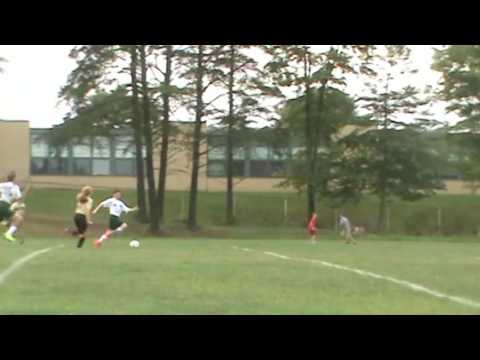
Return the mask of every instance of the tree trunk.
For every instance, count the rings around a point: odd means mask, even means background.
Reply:
[[[150,107],[151,105],[148,91],[147,70],[146,60],[145,45],[141,45],[140,48],[141,72],[141,78],[143,98],[143,108],[144,122],[143,126],[146,149],[146,166],[147,174],[148,196],[150,219],[150,231],[153,233],[158,233],[159,228],[158,223],[158,218],[157,205],[155,195],[156,195],[154,174],[153,161],[153,144],[151,124],[151,114]]]
[[[383,128],[382,130],[383,132],[380,143],[383,156],[382,163],[379,174],[379,190],[378,188],[380,204],[379,205],[379,211],[377,223],[377,232],[384,232],[385,228],[386,205],[387,189],[387,177],[388,151],[388,142],[387,140],[389,124],[389,115],[388,110],[389,108],[387,99],[385,96],[384,103],[384,111]],[[387,80],[386,86],[385,93],[388,94],[389,84]]]
[[[305,88],[305,123],[306,151],[307,157],[306,161],[307,175],[307,223],[316,210],[315,203],[316,192],[315,187],[315,180],[314,176],[315,170],[315,162],[313,138],[313,130],[311,114],[310,83],[309,70],[310,64],[310,60],[306,52],[304,60]]]
[[[160,154],[159,179],[157,199],[158,213],[158,218],[159,226],[163,226],[164,222],[165,197],[166,193],[166,183],[168,160],[169,141],[170,131],[170,97],[169,88],[171,84],[172,64],[173,53],[171,44],[166,46],[166,69],[164,81],[165,90],[162,95],[163,107],[163,113],[161,129],[162,129],[162,138]]]
[[[131,62],[130,65],[130,73],[132,85],[132,122],[134,133],[134,137],[136,153],[136,168],[137,190],[137,202],[139,209],[138,216],[140,221],[143,222],[147,221],[146,202],[145,183],[144,166],[142,152],[143,143],[142,140],[142,135],[141,116],[139,104],[139,96],[137,74],[138,61],[137,52],[137,45],[132,45],[130,49]]]
[[[226,196],[226,221],[227,225],[232,225],[235,223],[234,210],[234,200],[233,177],[233,138],[232,134],[234,122],[234,82],[235,60],[235,45],[230,45],[230,68],[228,86],[229,108],[227,131],[226,158],[227,191]]]
[[[385,228],[386,207],[386,197],[384,193],[381,193],[379,197],[380,200],[379,205],[379,210],[377,224],[377,232],[380,233],[384,232]]]
[[[191,182],[189,198],[189,207],[187,223],[188,228],[193,231],[198,228],[197,219],[197,209],[198,187],[198,178],[200,162],[200,143],[202,120],[204,107],[203,100],[203,89],[204,67],[203,59],[204,57],[204,50],[203,45],[198,45],[197,65],[196,74],[196,112],[193,137],[192,152],[192,163]]]

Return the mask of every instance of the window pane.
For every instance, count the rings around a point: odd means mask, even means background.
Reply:
[[[270,176],[275,177],[285,177],[287,173],[287,163],[285,162],[279,161],[275,161],[271,163],[271,172]]]
[[[268,158],[268,147],[260,146],[255,146],[251,148],[251,159],[254,160],[267,160]]]
[[[116,172],[115,170],[116,175],[123,176],[135,176],[136,173],[135,168],[135,160],[129,159],[123,159],[119,160],[115,160],[115,164]]]
[[[110,160],[104,160],[94,159],[92,162],[92,175],[110,175]]]
[[[292,150],[292,156],[295,157],[303,157],[305,154],[306,148],[304,147],[293,147]]]
[[[225,176],[225,167],[223,162],[220,162],[217,161],[213,162],[209,162],[208,165],[208,176],[213,177],[220,177]]]
[[[90,167],[90,159],[74,159],[73,162],[73,174],[78,175],[89,175],[91,174]]]
[[[64,158],[68,158],[68,147],[66,146],[63,146],[59,147],[50,147],[49,151],[50,155],[48,156],[52,157],[59,158],[57,157]]]
[[[275,160],[286,160],[288,157],[288,148],[275,148],[273,149],[272,150],[272,158]]]
[[[245,149],[242,147],[237,147],[239,148],[234,148],[233,153],[233,159],[236,160],[244,160],[245,158]]]
[[[31,170],[32,174],[45,174],[47,173],[48,165],[48,159],[45,158],[41,159],[37,159],[33,158],[31,160]]]
[[[96,137],[94,138],[93,147],[94,145],[93,152],[93,157],[98,158],[109,158],[111,155],[110,143],[110,139],[106,137]]]
[[[91,156],[91,148],[89,139],[81,139],[83,140],[79,140],[75,141],[73,147],[72,145],[73,151],[73,157],[82,158],[90,158]]]
[[[68,159],[64,158],[51,158],[49,159],[48,160],[48,166],[47,173],[50,174],[67,174],[68,172]]]
[[[209,159],[216,160],[221,160],[225,159],[225,154],[226,148],[223,146],[220,146],[216,147],[209,147],[208,156]]]
[[[237,177],[241,177],[245,176],[245,162],[243,161],[233,161],[233,176]]]
[[[135,147],[133,142],[133,138],[122,136],[124,137],[120,137],[116,138],[115,143],[115,157],[120,159],[125,158],[135,158]]]
[[[251,161],[250,164],[250,173],[252,177],[270,177],[271,175],[271,170],[270,163],[267,161]]]
[[[31,145],[31,153],[32,157],[48,157],[48,145],[47,141],[42,137],[44,136],[37,135],[36,136],[32,136]]]

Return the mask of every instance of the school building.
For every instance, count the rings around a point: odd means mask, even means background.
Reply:
[[[27,181],[37,187],[74,188],[87,184],[101,188],[110,188],[114,187],[132,189],[136,187],[135,149],[132,132],[119,132],[111,137],[89,136],[70,141],[67,145],[60,148],[51,146],[47,138],[50,129],[31,129],[28,121],[14,121],[0,120],[0,176],[2,177],[10,170],[16,170],[19,182]],[[273,134],[267,130],[243,134],[234,151],[235,190],[241,192],[281,192],[296,190],[279,186],[285,179],[285,175],[289,170],[290,161],[295,153],[302,150],[302,146],[296,144],[289,136],[288,131]],[[202,154],[199,184],[199,191],[226,191],[225,166],[225,137],[222,131],[207,129],[207,138],[202,144]],[[180,135],[171,142],[166,190],[175,191],[188,191],[190,183],[191,153]],[[455,194],[470,193],[470,191],[460,179],[446,179],[447,192]],[[159,156],[159,146],[155,146],[154,159],[156,178],[158,178]],[[192,125],[177,123],[176,126],[187,128]],[[343,132],[348,132],[352,129],[346,128]]]

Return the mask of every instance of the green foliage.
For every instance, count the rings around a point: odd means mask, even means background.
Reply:
[[[369,129],[355,131],[338,143],[344,149],[338,152],[339,157],[335,161],[334,169],[328,190],[329,196],[340,203],[350,200],[357,200],[365,192],[379,197],[380,203],[377,229],[382,230],[384,226],[386,204],[391,196],[405,200],[412,201],[432,195],[434,191],[444,188],[440,178],[440,170],[441,164],[439,156],[431,151],[425,141],[424,131],[437,124],[426,111],[421,112],[421,120],[419,117],[422,106],[428,104],[429,99],[413,86],[408,86],[398,89],[394,88],[392,82],[396,75],[416,71],[408,66],[409,50],[406,46],[385,46],[384,53],[379,53],[378,58],[381,69],[374,82],[366,84],[370,92],[356,100],[367,114],[367,124],[370,123]]]
[[[480,147],[478,137],[480,126],[480,45],[451,45],[444,49],[436,51],[432,68],[437,71],[441,72],[443,80],[438,95],[440,99],[448,102],[447,111],[456,113],[462,119],[451,127],[455,135],[449,136],[460,158],[459,167],[474,192],[479,188],[480,174]]]
[[[323,96],[321,89],[312,90],[310,102],[311,117],[319,132],[319,140],[316,160],[318,171],[315,179],[317,186],[319,195],[321,196],[325,187],[325,182],[330,176],[331,165],[336,149],[335,141],[338,134],[345,125],[349,124],[356,123],[356,118],[353,99],[344,93],[336,89],[328,88]],[[305,133],[304,133],[306,118],[305,95],[296,99],[290,100],[281,112],[280,126],[287,128],[291,137],[295,139],[298,145],[305,144]],[[293,157],[288,179],[281,185],[286,186],[292,186],[299,191],[304,191],[307,183],[306,159],[306,155],[305,151],[299,151]]]
[[[70,103],[74,109],[83,105],[90,95],[101,89],[102,86],[112,85],[116,80],[112,78],[108,78],[109,72],[115,69],[115,63],[119,58],[119,53],[120,47],[117,45],[87,45],[85,46],[76,46],[70,53],[70,57],[76,60],[77,64],[76,68],[70,73],[66,84],[61,90],[59,96],[62,99]]]
[[[471,131],[475,131],[479,128],[480,112],[480,100],[478,96],[480,92],[480,45],[452,45],[445,49],[435,51],[433,69],[442,73],[443,80],[439,94],[440,99],[450,102],[449,103],[447,110],[458,114],[463,120],[455,126],[456,128],[467,129]]]
[[[399,130],[391,129],[373,129],[360,133],[353,133],[340,141],[344,151],[335,163],[332,181],[331,196],[340,200],[356,199],[364,193],[368,193],[378,196],[385,194],[409,201],[414,201],[434,194],[434,190],[439,190],[444,188],[440,175],[442,165],[441,158],[436,154],[431,152],[428,143],[419,131],[408,128]]]

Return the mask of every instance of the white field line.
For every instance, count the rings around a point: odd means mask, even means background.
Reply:
[[[11,274],[19,269],[28,262],[38,256],[48,252],[56,248],[62,247],[65,245],[59,245],[59,246],[47,248],[35,251],[17,260],[13,263],[6,269],[2,272],[0,274],[0,285],[2,285],[5,281]]]
[[[355,268],[339,265],[321,260],[301,258],[294,258],[276,253],[265,251],[263,254],[285,260],[307,262],[341,270],[355,273],[359,275],[373,278],[388,281],[415,291],[425,293],[437,298],[446,299],[459,304],[476,308],[480,308],[480,303],[463,297],[449,295],[435,290],[430,289],[424,286],[407,281],[398,279],[391,277]],[[233,247],[240,251],[253,252],[254,250],[243,248]]]

